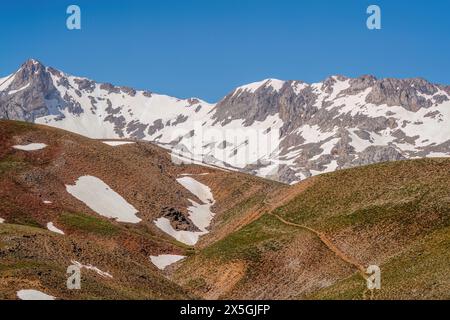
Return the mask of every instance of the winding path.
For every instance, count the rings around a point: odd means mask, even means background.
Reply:
[[[287,221],[278,215],[271,213],[267,213],[273,216],[283,223],[287,225],[296,227],[304,229],[309,231],[316,235],[328,249],[329,249],[338,257],[345,262],[351,265],[358,270],[361,275],[364,279],[367,279],[366,271],[365,273],[366,268],[345,254],[322,233],[316,230],[306,226]]]

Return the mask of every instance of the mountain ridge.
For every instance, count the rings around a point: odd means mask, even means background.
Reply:
[[[147,91],[93,81],[86,78],[71,76],[31,59],[24,63],[17,72],[0,82],[0,118],[29,121],[53,126],[94,138],[129,138],[153,141],[167,148],[197,161],[260,176],[287,183],[295,183],[311,176],[340,169],[378,162],[423,157],[450,156],[450,86],[431,83],[422,78],[399,79],[391,78],[379,79],[370,75],[353,78],[337,75],[328,77],[322,82],[309,84],[302,81],[269,79],[241,86],[233,90],[217,103],[208,103],[198,98],[180,99]]]

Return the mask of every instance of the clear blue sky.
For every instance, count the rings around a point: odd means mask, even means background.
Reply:
[[[31,57],[69,73],[119,85],[125,85],[181,97],[196,96],[214,102],[237,86],[266,78],[293,79],[316,82],[336,73],[354,77],[364,74],[372,74],[378,77],[424,77],[434,82],[450,84],[450,1],[438,0],[338,0],[163,0],[153,1],[51,0],[25,1],[17,0],[0,3],[0,75],[5,75],[15,70],[22,62]],[[66,29],[66,9],[69,4],[78,4],[82,11],[82,31],[70,31]],[[366,8],[371,4],[378,4],[382,10],[382,31],[371,31],[366,28]]]

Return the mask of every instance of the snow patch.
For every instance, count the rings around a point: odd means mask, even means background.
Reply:
[[[209,187],[190,177],[184,177],[177,179],[178,184],[179,183],[193,194],[204,203],[200,204],[190,199],[189,200],[193,206],[188,207],[189,215],[190,220],[202,231],[208,233],[207,228],[210,224],[215,214],[211,212],[211,208],[214,203],[215,202],[211,191]]]
[[[317,143],[327,139],[332,136],[336,134],[337,130],[336,129],[332,130],[334,131],[322,132],[320,127],[317,125],[309,126],[311,125],[305,125],[296,131],[305,139],[305,144],[312,143]]]
[[[243,91],[252,93],[256,92],[259,88],[266,87],[270,87],[274,90],[278,92],[283,86],[285,82],[285,81],[280,80],[276,79],[266,79],[264,80],[252,83],[242,86],[238,87],[235,92]]]
[[[136,142],[124,141],[101,141],[104,143],[111,146],[118,146],[130,144],[134,144]]]
[[[181,260],[185,258],[185,256],[177,255],[164,254],[164,255],[153,256],[149,256],[151,261],[158,269],[163,270],[168,266]]]
[[[11,83],[13,82],[15,74],[12,74],[8,76],[3,78],[0,78],[0,91],[3,91],[8,88]]]
[[[349,88],[350,86],[350,79],[346,79],[348,80],[342,81],[336,80],[338,81],[334,84],[332,94],[326,99],[330,101],[335,100],[338,95],[343,91]]]
[[[215,214],[211,210],[211,208],[215,202],[213,195],[209,187],[199,182],[191,177],[183,177],[176,180],[179,183],[197,197],[203,203],[198,203],[190,199],[189,200],[192,205],[188,207],[189,218],[192,222],[200,231],[194,232],[191,231],[175,230],[171,224],[169,219],[162,217],[155,221],[155,225],[162,230],[179,241],[189,245],[195,245],[198,241],[199,237],[210,232],[207,230]]]
[[[27,151],[32,151],[39,150],[43,149],[47,147],[47,145],[43,143],[30,143],[32,144],[22,145],[14,145],[13,148],[18,150]]]
[[[10,95],[14,94],[23,90],[29,87],[29,83],[27,83],[27,84],[20,88],[15,90],[11,90],[7,93]]]
[[[90,208],[97,213],[108,218],[114,218],[121,222],[138,223],[142,220],[136,216],[137,210],[117,193],[111,189],[108,185],[98,178],[93,176],[81,176],[75,183],[75,185],[66,185],[67,192],[84,203]]]
[[[302,90],[308,87],[308,84],[297,81],[294,81],[291,86],[295,94],[298,95],[300,94]]]
[[[338,167],[337,161],[335,160],[334,160],[329,164],[328,164],[326,168],[322,173],[326,173],[335,171]]]
[[[174,229],[171,224],[170,220],[164,217],[160,217],[162,218],[159,218],[154,222],[156,226],[164,232],[176,239],[178,241],[188,245],[194,245],[198,242],[199,236],[203,235],[205,233],[201,232],[195,232],[179,230]]]
[[[209,187],[205,185],[190,177],[185,177],[181,178],[178,178],[177,181],[179,183],[193,194],[199,198],[202,202],[207,203],[213,203],[214,199],[211,191]]]
[[[47,228],[48,230],[59,234],[64,235],[64,232],[56,227],[53,223],[54,222],[51,222],[47,223]]]
[[[449,154],[441,152],[432,152],[425,156],[431,158],[445,157],[449,157]]]
[[[21,290],[17,292],[17,297],[22,300],[53,300],[57,299],[54,296],[48,295],[40,291],[32,289],[27,289],[25,290]]]

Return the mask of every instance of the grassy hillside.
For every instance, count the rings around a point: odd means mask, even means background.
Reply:
[[[328,247],[311,229],[324,237],[346,258],[364,268],[372,264],[380,265],[382,272],[382,290],[375,293],[375,298],[448,298],[450,282],[446,276],[450,271],[448,250],[450,239],[450,159],[424,159],[380,164],[340,171],[316,177],[313,183],[291,200],[271,212],[285,220],[300,226],[287,225],[268,212],[261,218],[218,242],[211,245],[184,263],[183,268],[178,270],[174,277],[198,293],[208,297],[209,292],[220,291],[219,296],[226,298],[273,298],[302,299],[315,298],[360,299],[368,297],[364,279],[355,266],[346,262]],[[215,287],[215,283],[221,275],[218,271],[223,264],[238,265],[241,271],[234,285],[223,291]],[[196,278],[204,278],[209,280],[200,286]]]

